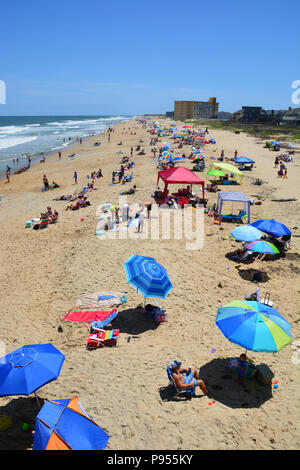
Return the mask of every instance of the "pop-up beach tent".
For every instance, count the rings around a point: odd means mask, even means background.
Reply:
[[[168,186],[170,184],[186,184],[190,185],[197,184],[202,186],[202,190],[203,198],[204,200],[204,181],[202,180],[190,170],[186,168],[182,167],[175,167],[158,172],[157,186],[158,185],[160,177],[165,183],[164,193],[166,197]]]
[[[217,207],[217,211],[220,216],[222,215],[222,210],[223,202],[225,201],[238,202],[242,202],[244,205],[244,209],[248,216],[248,225],[250,222],[250,201],[248,197],[245,194],[237,192],[220,192],[218,194]]]

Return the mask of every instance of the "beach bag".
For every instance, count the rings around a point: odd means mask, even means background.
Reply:
[[[250,380],[253,379],[256,373],[256,368],[253,364],[249,363],[247,363],[245,369],[245,378]]]
[[[34,230],[36,230],[40,229],[40,225],[39,224],[35,224],[33,227]]]

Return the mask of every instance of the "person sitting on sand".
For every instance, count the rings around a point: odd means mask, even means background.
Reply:
[[[47,209],[46,215],[50,218],[52,218],[52,211],[50,206],[48,206]]]
[[[123,193],[124,194],[128,195],[131,194],[135,193],[136,189],[136,185],[133,186],[133,187]]]
[[[174,359],[171,364],[172,376],[177,387],[182,390],[190,388],[199,386],[204,394],[205,395],[209,395],[204,381],[199,378],[199,372],[195,369],[188,368],[190,369],[185,369],[180,367],[182,363]]]
[[[54,189],[55,188],[59,188],[60,187],[57,183],[53,181],[52,184],[52,188]]]
[[[237,375],[237,379],[243,386],[245,383],[245,378],[246,366],[250,364],[254,367],[255,367],[251,360],[249,359],[245,353],[242,353],[239,358],[235,358],[231,361],[230,366],[234,370],[236,371]]]

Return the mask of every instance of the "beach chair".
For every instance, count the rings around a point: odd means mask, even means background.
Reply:
[[[223,216],[219,216],[212,222],[216,225],[221,225],[221,222],[223,218]]]
[[[240,214],[237,215],[233,214],[223,214],[222,216],[224,220],[239,222],[243,222],[242,219],[246,214],[246,213],[243,209]]]
[[[212,208],[205,208],[204,211],[206,213],[210,216],[213,216],[216,210],[216,203],[215,203],[210,207]]]
[[[48,226],[49,222],[49,218],[44,218],[46,219],[42,219],[40,223],[40,229],[45,228]]]
[[[172,371],[169,365],[168,364],[166,365],[168,378],[176,394],[176,395],[180,396],[184,394],[187,398],[191,399],[195,394],[195,387],[191,387],[190,389],[185,389],[183,390],[178,388],[177,385],[176,385],[172,375]]]
[[[133,170],[130,175],[126,176],[124,177],[126,178],[124,178],[126,182],[130,182],[132,180],[133,176]]]
[[[87,346],[87,349],[94,349],[99,347],[114,346],[118,346],[119,344],[119,334],[120,330],[104,330],[100,329],[97,331],[89,335]],[[95,328],[92,329],[96,330]]]

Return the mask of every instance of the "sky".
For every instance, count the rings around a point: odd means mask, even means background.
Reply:
[[[248,2],[233,0],[188,1],[168,0],[105,0],[2,0],[0,10],[0,80],[6,85],[6,104],[0,104],[0,115],[35,115],[78,114],[87,115],[163,113],[174,110],[174,100],[193,100],[206,101],[214,95],[220,104],[218,110],[233,112],[245,105],[261,106],[265,109],[285,109],[298,106],[292,102],[293,82],[300,79],[300,26],[300,0],[252,0]]]

